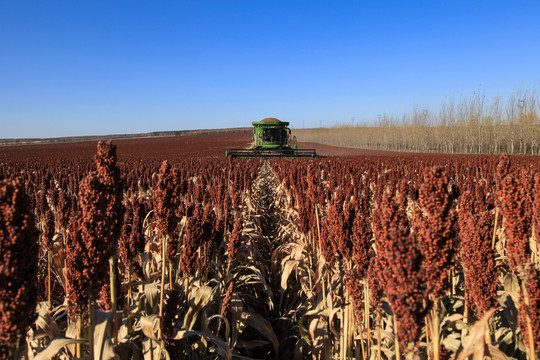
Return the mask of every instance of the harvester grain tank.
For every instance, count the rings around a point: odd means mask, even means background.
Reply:
[[[290,134],[292,129],[288,128],[289,122],[284,122],[274,118],[266,118],[260,121],[251,122],[254,127],[253,132],[253,147],[246,149],[232,149],[226,152],[226,156],[244,158],[262,157],[266,158],[270,157],[313,158],[319,157],[314,149],[298,149],[296,137]]]

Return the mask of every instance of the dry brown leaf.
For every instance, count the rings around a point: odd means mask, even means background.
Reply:
[[[142,330],[145,335],[145,336],[154,341],[158,340],[157,332],[159,328],[160,324],[160,320],[158,315],[153,315],[149,316],[141,316],[140,321],[140,325]]]
[[[78,317],[77,316],[77,320],[69,322],[65,333],[65,337],[68,338],[76,339],[78,336],[78,332],[77,332],[79,321]],[[75,345],[73,344],[68,344],[67,348],[73,356],[75,353]]]
[[[47,302],[42,302],[38,304],[37,312],[38,316],[35,323],[35,328],[34,338],[39,339],[47,335],[51,340],[61,336],[61,333],[55,321],[52,319],[51,314],[48,308]]]
[[[184,318],[183,329],[192,330],[195,323],[202,308],[203,308],[213,299],[214,289],[206,285],[203,285],[195,290],[190,292],[189,302],[190,306]]]
[[[175,340],[181,340],[188,337],[195,336],[199,336],[209,340],[213,343],[216,349],[217,354],[223,358],[230,360],[232,359],[232,352],[229,346],[226,342],[211,334],[205,332],[197,331],[190,331],[180,330],[170,339]]]
[[[158,341],[153,340],[149,338],[144,338],[142,342],[142,351],[144,360],[170,360],[168,352],[162,347]]]
[[[299,262],[298,260],[288,260],[290,261],[286,261],[282,267],[281,285],[281,289],[284,291],[287,290],[288,284],[288,279],[290,275],[293,271],[296,271],[298,266]]]
[[[255,329],[262,335],[271,342],[277,355],[279,352],[279,342],[270,322],[258,314],[252,314],[246,313],[247,317],[247,324]]]
[[[475,323],[469,331],[468,335],[463,338],[459,348],[454,357],[455,360],[463,360],[469,356],[473,354],[473,360],[479,359],[483,359],[485,346],[485,327],[487,326],[489,319],[494,313],[497,309],[491,309],[486,312],[482,318]]]
[[[230,324],[227,318],[224,316],[218,313],[211,316],[206,319],[204,328],[205,332],[210,332],[209,329],[209,324],[213,319],[217,319],[221,320],[222,323],[225,324],[225,337],[227,340],[230,336]]]
[[[160,295],[160,284],[156,282],[152,282],[154,283],[149,283],[141,285],[142,291],[141,290],[142,295],[139,303],[141,304],[140,307],[145,310],[147,314],[152,314],[158,311]]]
[[[489,354],[493,360],[516,360],[514,359],[515,358],[509,357],[493,345],[489,344],[488,346]]]
[[[66,346],[72,344],[83,343],[87,342],[84,340],[80,340],[68,338],[54,338],[48,345],[48,346],[35,356],[33,360],[45,360],[52,359],[60,350]]]
[[[95,312],[94,347],[94,360],[105,360],[114,359],[115,356],[113,342],[109,331],[110,327],[110,320],[112,317],[112,313],[98,310]]]
[[[234,292],[231,300],[229,309],[231,313],[232,326],[231,347],[235,347],[238,340],[239,336],[243,331],[245,329],[246,325],[245,321],[243,321],[243,315],[244,311],[243,304],[239,295]]]
[[[440,332],[442,332],[444,328],[451,326],[457,322],[463,319],[463,315],[458,313],[455,313],[445,317],[441,322],[440,327]]]

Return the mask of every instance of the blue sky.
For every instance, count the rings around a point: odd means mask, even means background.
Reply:
[[[271,116],[291,123],[292,127],[313,127],[351,121],[373,121],[379,113],[401,114],[416,106],[436,107],[447,97],[469,95],[480,87],[487,97],[498,96],[507,97],[519,87],[534,87],[540,79],[540,1],[282,1],[278,0],[164,1],[52,1],[0,0],[0,138],[23,137],[44,137],[145,132],[150,131],[250,126],[251,121]]]

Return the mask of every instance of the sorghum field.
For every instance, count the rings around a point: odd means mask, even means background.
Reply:
[[[320,154],[337,155],[318,159],[230,160],[224,157],[226,149],[248,145],[249,134],[220,134],[51,145],[0,147],[0,359],[8,359],[388,359],[538,359],[540,345],[540,158],[531,156],[446,155],[381,152],[313,145]]]

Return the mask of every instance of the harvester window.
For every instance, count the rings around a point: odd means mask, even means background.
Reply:
[[[265,128],[263,132],[263,141],[267,143],[277,144],[281,144],[282,138],[282,129],[278,128]]]

